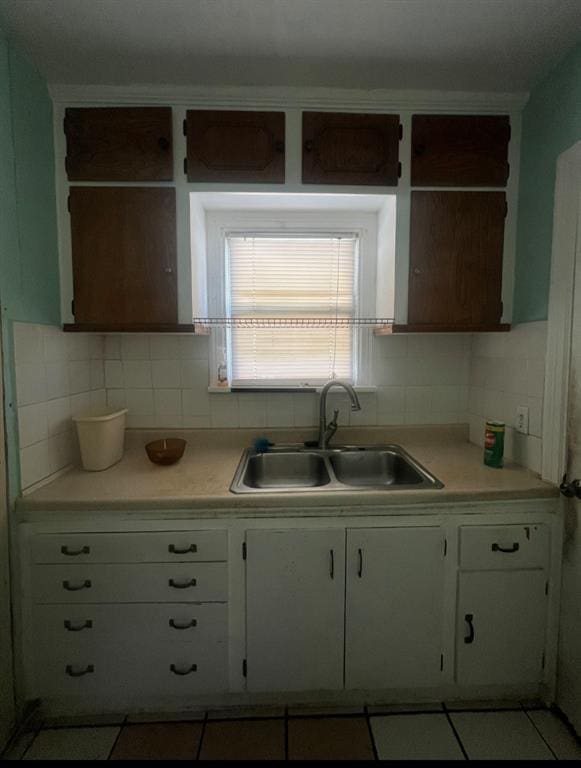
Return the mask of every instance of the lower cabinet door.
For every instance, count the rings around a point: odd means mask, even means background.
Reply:
[[[247,532],[247,689],[253,691],[274,691],[338,689],[343,687],[345,530],[255,530]]]
[[[346,631],[345,687],[355,689],[425,686],[436,684],[440,681],[443,623],[444,535],[439,527],[352,529],[347,531]]]
[[[509,684],[541,682],[547,618],[547,599],[545,594],[546,574],[543,570],[522,570],[523,571],[466,572],[459,575],[456,654],[456,681],[462,685]]]

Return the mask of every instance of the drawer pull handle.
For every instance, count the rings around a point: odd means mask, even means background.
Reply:
[[[363,553],[361,548],[359,548],[358,551],[358,577],[362,579],[363,569]]]
[[[91,580],[88,579],[83,582],[74,586],[69,580],[62,581],[63,588],[68,591],[77,591],[91,588],[92,584]]]
[[[330,578],[334,580],[334,573],[335,569],[334,564],[334,551],[332,548],[330,551]]]
[[[183,549],[179,549],[173,544],[169,544],[168,549],[169,553],[181,555],[181,554],[196,553],[197,551],[197,544],[192,544],[188,547]]]
[[[169,586],[173,588],[180,589],[186,589],[191,587],[195,587],[197,583],[197,579],[193,578],[186,582],[176,582],[172,577],[169,581]]]
[[[85,629],[90,629],[94,626],[92,620],[87,620],[79,624],[75,625],[69,620],[64,620],[64,626],[66,630],[73,632],[77,632],[81,631]]]
[[[197,671],[197,664],[192,664],[189,668],[185,669],[179,669],[173,664],[171,664],[170,667],[171,672],[179,676],[185,676]]]
[[[169,619],[169,626],[177,630],[184,630],[196,627],[197,625],[197,620],[193,618],[190,622],[182,623],[176,622],[176,619]]]
[[[75,550],[70,549],[66,544],[61,547],[61,554],[68,556],[77,556],[90,553],[90,546],[86,545],[79,549]]]
[[[94,671],[94,665],[90,664],[83,669],[75,670],[72,665],[67,665],[65,670],[67,675],[77,678],[88,674],[92,674]]]
[[[468,637],[465,637],[464,640],[465,644],[472,644],[475,638],[475,634],[473,622],[473,614],[465,614],[465,620],[468,625],[469,633]]]
[[[512,553],[519,551],[520,546],[518,542],[514,542],[510,548],[502,548],[499,544],[495,543],[492,544],[491,549],[493,552]]]

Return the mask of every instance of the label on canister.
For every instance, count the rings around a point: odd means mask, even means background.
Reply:
[[[497,468],[503,467],[504,436],[505,432],[505,423],[496,421],[487,421],[485,426],[484,447],[484,463],[489,466]]]

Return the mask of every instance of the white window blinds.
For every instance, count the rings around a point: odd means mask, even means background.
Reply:
[[[353,326],[340,323],[355,318],[358,239],[355,235],[285,235],[231,234],[226,238],[228,267],[227,296],[229,316],[238,321],[270,320],[278,323],[276,327],[265,327],[256,322],[245,327],[237,321],[230,330],[231,379],[233,385],[318,384],[333,378],[353,380]],[[320,321],[320,326],[300,327],[300,320]]]

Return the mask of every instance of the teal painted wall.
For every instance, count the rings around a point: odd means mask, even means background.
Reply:
[[[15,385],[12,337],[12,322],[21,321],[60,324],[59,276],[54,171],[52,105],[45,82],[14,44],[6,36],[0,27],[0,302],[2,310],[2,330],[5,406],[10,496],[14,497],[19,491],[18,440],[14,397]]]
[[[515,280],[513,322],[524,322],[546,319],[548,315],[548,303],[556,162],[557,156],[581,139],[581,44],[579,44],[532,90],[530,98],[523,112]]]

